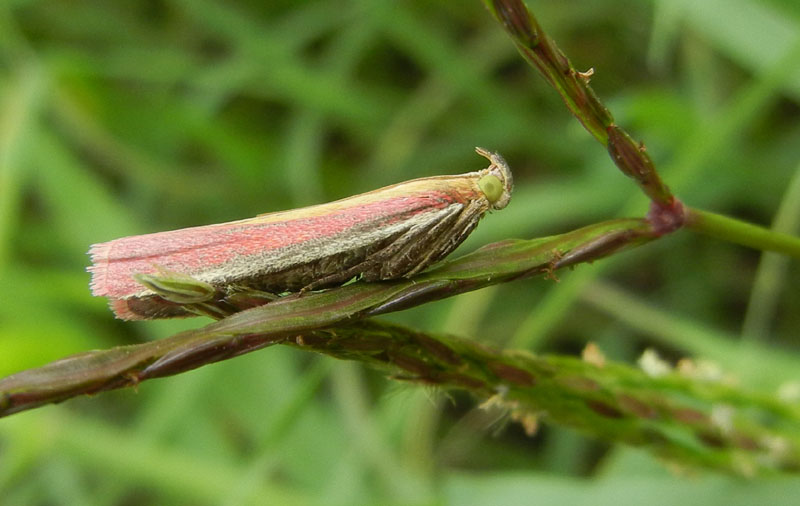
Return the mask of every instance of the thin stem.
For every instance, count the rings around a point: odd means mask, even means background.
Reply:
[[[710,212],[692,208],[687,208],[686,222],[685,226],[697,232],[720,239],[761,250],[779,252],[800,260],[800,237],[793,236],[773,231],[769,229]]]
[[[573,67],[572,63],[543,29],[521,0],[483,0],[487,7],[511,37],[524,59],[541,73],[544,78],[559,94],[567,107],[593,137],[606,147],[613,161],[621,171],[634,180],[643,192],[655,203],[665,210],[676,208],[675,199],[668,187],[663,183],[643,144],[635,140],[624,130],[614,123],[613,116],[596,95],[589,83],[593,71],[582,72]]]
[[[784,471],[793,472],[800,461],[800,408],[768,396],[750,393],[739,388],[692,376],[688,369],[655,376],[633,367],[607,361],[601,356],[595,361],[570,357],[538,356],[511,351],[499,351],[470,341],[449,336],[424,333],[382,322],[367,320],[350,325],[310,332],[295,341],[287,340],[284,344],[344,359],[369,363],[404,380],[450,389],[466,390],[484,401],[483,406],[504,409],[512,420],[519,421],[529,434],[535,432],[539,418],[561,424],[598,438],[638,446],[682,465],[694,465],[747,476],[765,472]],[[781,451],[772,451],[763,441],[780,441]]]
[[[548,83],[555,88],[569,109],[591,134],[602,144],[607,145],[609,140],[607,130],[614,122],[610,111],[601,104],[588,84],[590,73],[581,73],[574,68],[569,60],[542,28],[537,20],[520,0],[484,0],[485,5],[496,18],[511,37],[524,59],[539,71]]]

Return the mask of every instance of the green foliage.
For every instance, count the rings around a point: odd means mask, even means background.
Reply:
[[[17,0],[0,3],[0,281],[0,377],[80,351],[152,340],[203,324],[198,320],[122,324],[112,320],[103,301],[89,297],[86,250],[89,244],[125,235],[222,221],[339,198],[410,178],[480,168],[472,147],[482,145],[506,155],[518,187],[508,209],[487,218],[456,255],[495,240],[551,235],[621,215],[643,216],[647,206],[634,185],[616,170],[604,149],[572,119],[555,93],[526,64],[480,2],[383,1],[239,2],[172,0],[140,2]],[[140,504],[363,503],[467,504],[548,502],[776,504],[797,499],[798,482],[768,481],[744,485],[709,474],[684,481],[638,451],[594,442],[550,425],[529,439],[513,424],[493,435],[471,410],[472,400],[399,387],[362,367],[275,346],[269,350],[126,390],[24,413],[0,421],[0,494],[8,504]],[[622,126],[646,144],[666,184],[687,203],[797,233],[800,199],[800,114],[800,13],[792,0],[621,1],[552,2],[528,0],[540,22],[579,69],[595,68],[592,85]],[[502,285],[392,315],[391,320],[423,329],[449,332],[501,346],[572,355],[592,340],[613,360],[632,363],[649,346],[673,361],[687,356],[719,364],[723,376],[772,397],[777,390],[797,402],[800,267],[685,231],[631,252],[559,275],[560,283],[538,279]]]

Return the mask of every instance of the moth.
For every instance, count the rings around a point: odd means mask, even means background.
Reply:
[[[238,221],[121,238],[90,246],[92,295],[106,297],[117,318],[129,320],[181,317],[203,314],[219,318],[236,311],[266,303],[284,293],[327,288],[343,284],[356,277],[367,282],[414,276],[452,252],[472,231],[486,211],[503,209],[509,203],[513,187],[511,170],[499,154],[476,147],[476,152],[489,160],[489,166],[482,170],[459,175],[427,177],[404,182],[329,203],[298,209],[264,214]]]

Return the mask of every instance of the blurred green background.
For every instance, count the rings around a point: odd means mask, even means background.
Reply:
[[[536,73],[526,65],[479,1],[382,0],[252,1],[191,0],[105,1],[3,0],[0,11],[0,377],[76,352],[158,339],[205,323],[204,319],[126,323],[114,320],[103,301],[88,294],[87,246],[121,236],[231,220],[340,198],[411,178],[476,170],[486,165],[472,150],[477,144],[506,155],[518,185],[509,208],[487,217],[459,251],[464,253],[490,241],[548,235],[616,216],[644,214],[648,205]],[[643,504],[797,504],[798,480],[771,479],[747,483],[711,473],[681,473],[642,452],[586,439],[572,431],[546,425],[531,439],[517,426],[481,416],[471,398],[396,383],[364,367],[278,347],[130,389],[71,401],[0,419],[0,504]],[[668,183],[687,203],[767,225],[783,212],[782,227],[796,230],[800,207],[800,6],[796,0],[601,0],[567,1],[530,0],[527,4],[579,69],[595,68],[592,84],[623,126],[645,142]],[[591,340],[612,359],[632,363],[649,346],[673,361],[686,356],[711,360],[747,388],[797,393],[800,377],[800,266],[684,231],[635,251],[560,274],[561,282],[531,280],[494,287],[387,317],[419,329],[448,332],[500,346],[576,355]]]

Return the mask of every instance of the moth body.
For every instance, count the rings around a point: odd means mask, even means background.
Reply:
[[[369,281],[387,280],[417,274],[455,249],[471,232],[486,211],[506,207],[513,187],[510,171],[501,156],[478,148],[477,152],[491,161],[488,168],[463,175],[430,177],[408,181],[330,203],[299,209],[266,214],[239,221],[122,238],[94,245],[89,250],[93,265],[87,269],[92,275],[91,289],[94,295],[107,297],[116,316],[123,319],[147,319],[196,315],[199,306],[187,303],[191,300],[219,310],[220,314],[242,309],[241,294],[265,292],[275,294],[336,286],[356,277]],[[181,283],[181,297],[171,297],[168,291],[177,283]],[[254,304],[265,302],[257,296]]]

